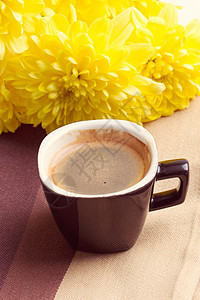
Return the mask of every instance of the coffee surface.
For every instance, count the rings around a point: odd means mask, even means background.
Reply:
[[[61,188],[68,191],[80,194],[97,195],[111,193],[123,190],[139,182],[145,175],[149,169],[150,159],[147,146],[137,139],[126,132],[110,129],[112,130],[105,129],[103,130],[86,130],[82,131],[75,142],[61,149],[53,158],[50,165],[50,174],[51,178],[56,185]]]

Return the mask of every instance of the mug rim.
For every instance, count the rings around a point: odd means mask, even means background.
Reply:
[[[39,148],[38,153],[38,169],[40,178],[43,184],[51,191],[59,195],[70,197],[79,198],[92,198],[120,196],[134,192],[144,187],[154,179],[157,171],[158,163],[158,156],[156,144],[154,139],[150,132],[143,127],[133,122],[125,120],[111,119],[100,119],[98,120],[93,120],[81,121],[65,125],[55,130],[47,135],[42,141]],[[147,173],[140,181],[125,189],[115,192],[104,194],[99,194],[95,195],[91,194],[80,194],[62,189],[55,184],[45,170],[45,151],[48,152],[48,146],[51,142],[52,145],[52,140],[56,141],[56,140],[64,135],[69,131],[74,130],[80,131],[81,130],[109,128],[114,128],[111,126],[115,126],[114,130],[115,129],[121,130],[127,132],[135,137],[140,140],[147,145],[149,150],[151,153],[151,161],[149,169]]]

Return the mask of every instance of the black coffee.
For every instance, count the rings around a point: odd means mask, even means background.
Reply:
[[[146,174],[149,168],[150,162],[150,157],[148,149],[146,145],[128,133],[126,132],[110,129],[104,129],[100,130],[88,130],[80,131],[80,134],[75,142],[61,149],[53,158],[50,165],[50,175],[54,183],[62,189],[80,194],[87,194],[94,195],[111,193],[126,189],[140,181]]]

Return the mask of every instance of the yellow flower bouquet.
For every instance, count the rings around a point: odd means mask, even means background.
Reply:
[[[194,20],[185,27],[179,24],[176,6],[152,0],[30,0],[18,0],[12,1],[2,0],[0,4],[0,133],[9,131],[13,132],[23,123],[42,126],[48,132],[69,123],[83,120],[109,118],[130,120],[139,124],[172,114],[175,110],[187,108],[190,100],[200,92],[200,21]]]

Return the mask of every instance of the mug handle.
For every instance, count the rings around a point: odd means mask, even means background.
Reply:
[[[156,181],[158,180],[162,180],[172,178],[176,178],[176,177],[180,179],[180,185],[178,189],[174,189],[159,193],[154,194],[151,199],[150,203],[150,207],[149,210],[152,211],[172,206],[180,204],[184,202],[186,195],[188,186],[189,176],[189,162],[185,159],[177,159],[173,160],[163,161],[158,164],[158,167],[156,177]]]

